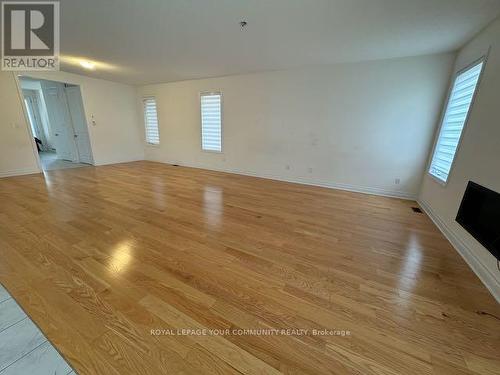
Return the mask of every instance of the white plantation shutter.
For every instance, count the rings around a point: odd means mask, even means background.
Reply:
[[[160,142],[158,124],[157,109],[156,102],[155,98],[144,98],[143,101],[145,124],[146,142],[149,144],[158,145]]]
[[[481,73],[484,61],[482,61],[458,74],[454,82],[446,108],[442,122],[441,128],[432,159],[429,172],[431,174],[443,182],[447,182],[448,176],[450,172],[455,155],[471,106]]]
[[[209,94],[201,94],[201,112],[202,150],[221,152],[222,150],[222,128],[221,99],[221,93],[211,93]]]

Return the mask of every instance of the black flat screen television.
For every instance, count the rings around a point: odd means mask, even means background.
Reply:
[[[490,252],[498,260],[500,260],[500,194],[473,182],[469,181],[460,206],[456,219],[456,221]]]

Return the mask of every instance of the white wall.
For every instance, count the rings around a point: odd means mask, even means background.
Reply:
[[[34,155],[33,143],[28,129],[14,75],[10,72],[0,71],[0,177],[19,174],[34,173],[39,171],[37,160]]]
[[[293,181],[414,198],[419,188],[424,167],[452,68],[453,53],[429,56],[289,70],[143,86],[138,89],[139,100],[144,95],[156,95],[158,104],[161,143],[159,147],[146,146],[146,159],[217,170],[231,171]],[[223,154],[202,152],[200,148],[200,127],[199,92],[216,90],[223,92]],[[400,184],[394,184],[398,177]]]
[[[27,72],[25,76],[80,85],[85,112],[87,119],[94,160],[96,165],[115,163],[144,159],[144,150],[142,140],[142,127],[136,105],[136,92],[133,86],[88,77],[64,72]],[[95,126],[91,120],[95,119]]]
[[[497,269],[495,258],[458,224],[455,220],[456,215],[468,181],[472,180],[500,193],[500,35],[500,18],[493,23],[459,51],[455,67],[456,72],[487,53],[491,45],[491,49],[478,90],[448,182],[446,186],[442,186],[426,174],[423,180],[420,196],[422,204],[434,218],[441,228],[498,300],[500,303],[500,273]]]

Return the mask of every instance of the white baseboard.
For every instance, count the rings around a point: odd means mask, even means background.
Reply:
[[[209,168],[202,166],[186,163],[181,163],[174,161],[165,161],[150,159],[148,160],[168,164],[173,164],[181,166],[215,171],[242,175],[274,180],[300,184],[305,185],[314,186],[347,191],[367,194],[401,199],[410,200],[416,200],[416,196],[413,194],[408,192],[396,191],[375,187],[357,186],[348,184],[324,182],[318,182],[306,180],[298,178],[294,179],[268,174],[257,173],[239,170],[237,169]]]
[[[412,193],[395,191],[374,187],[370,187],[339,183],[321,182],[314,182],[298,178],[296,179],[291,179],[273,175],[268,175],[236,170],[221,170],[219,171],[243,175],[256,177],[275,180],[311,186],[314,186],[327,188],[347,191],[380,196],[410,200],[414,200],[417,198]]]
[[[36,174],[41,173],[41,170],[40,170],[36,168],[26,168],[22,169],[7,171],[0,171],[0,178],[15,176],[32,174]]]
[[[118,164],[145,160],[143,156],[137,156],[139,157],[125,158],[116,159],[100,160],[95,162],[94,165],[97,166],[101,166],[113,164]]]
[[[497,301],[500,303],[500,282],[484,263],[479,259],[464,241],[460,239],[458,235],[446,224],[444,220],[435,213],[427,202],[418,199],[419,204],[456,250],[462,257],[472,270],[486,287]]]

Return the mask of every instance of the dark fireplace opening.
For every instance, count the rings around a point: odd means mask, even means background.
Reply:
[[[498,260],[500,260],[500,194],[474,182],[469,181],[460,206],[456,219],[457,222],[466,230],[494,256]]]

